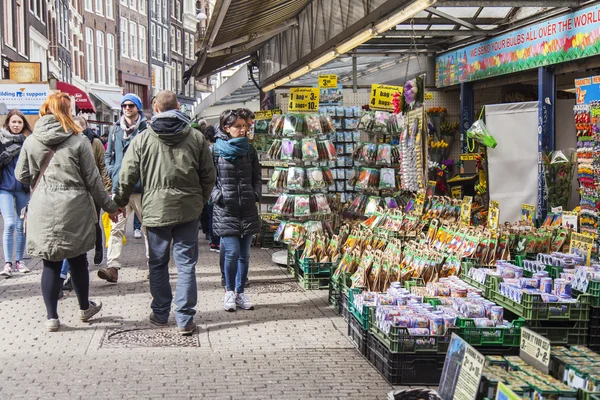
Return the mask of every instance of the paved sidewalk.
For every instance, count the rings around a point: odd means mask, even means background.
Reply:
[[[148,322],[151,298],[146,277],[143,242],[129,236],[118,284],[109,284],[96,277],[97,267],[91,266],[91,298],[101,300],[105,307],[89,325],[78,320],[76,294],[68,292],[59,303],[59,313],[62,325],[58,333],[46,333],[44,327],[45,311],[40,288],[41,260],[28,260],[32,273],[26,275],[16,274],[11,278],[0,281],[0,399],[189,399],[193,398],[222,399],[384,399],[392,388],[357,351],[347,337],[345,322],[327,306],[327,291],[305,292],[286,274],[285,269],[271,263],[271,250],[252,249],[248,294],[256,305],[256,311],[223,312],[218,255],[208,251],[208,242],[202,238],[197,275],[199,290],[199,302],[196,320],[200,327],[200,333],[186,340],[176,335],[173,314],[169,328],[154,328]],[[171,272],[173,289],[177,272],[172,264]],[[148,346],[154,342],[160,347]]]

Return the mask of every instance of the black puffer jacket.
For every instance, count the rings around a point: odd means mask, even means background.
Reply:
[[[255,148],[250,146],[249,155],[243,157],[238,164],[230,163],[214,151],[213,155],[217,176],[216,183],[211,195],[211,199],[214,206],[213,213],[213,229],[216,236],[245,236],[255,234],[260,231],[260,220],[256,204],[260,200],[262,193],[261,168]],[[216,128],[216,137],[225,140],[229,140],[228,136]]]

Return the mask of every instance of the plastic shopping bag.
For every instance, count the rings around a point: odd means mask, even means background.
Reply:
[[[102,215],[101,219],[104,233],[105,237],[105,247],[108,248],[108,245],[110,237],[110,233],[112,228],[112,221],[111,221],[108,213],[104,212]],[[127,244],[126,243],[126,238],[127,237],[123,236],[123,245]]]

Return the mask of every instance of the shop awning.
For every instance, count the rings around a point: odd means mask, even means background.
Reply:
[[[114,110],[120,110],[121,108],[120,102],[124,94],[121,93],[95,90],[91,92],[92,95],[110,108]]]
[[[85,113],[96,113],[96,109],[92,101],[87,93],[75,86],[65,82],[58,81],[56,84],[57,90],[68,94],[75,98],[75,103],[79,111]]]

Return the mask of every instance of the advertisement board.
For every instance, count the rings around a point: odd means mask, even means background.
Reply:
[[[4,103],[9,111],[14,108],[18,109],[26,115],[33,115],[38,114],[40,108],[51,93],[48,84],[0,84],[0,104]]]

